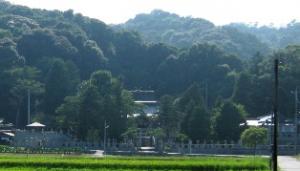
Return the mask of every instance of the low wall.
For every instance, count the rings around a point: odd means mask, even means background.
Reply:
[[[115,141],[108,139],[106,145],[106,149],[107,153],[116,154],[183,154],[198,154],[221,155],[271,155],[271,145],[259,145],[254,148],[250,148],[243,146],[240,144],[192,144],[191,142],[187,143],[157,143],[155,147],[150,151],[144,151],[142,150],[131,142],[125,143],[118,143]],[[86,151],[98,149],[104,150],[104,146],[103,142],[96,143],[80,142],[75,141],[68,137],[62,134],[55,132],[48,131],[48,132],[21,131],[20,131],[17,131],[12,145],[16,147],[37,148],[75,148],[82,149],[82,151]],[[293,155],[300,152],[300,146],[296,147],[292,145],[278,145],[278,153],[281,155]]]

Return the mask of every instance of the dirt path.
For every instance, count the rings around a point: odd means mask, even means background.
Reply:
[[[300,171],[300,161],[293,157],[289,156],[279,156],[278,159],[278,164],[281,170],[282,171]]]

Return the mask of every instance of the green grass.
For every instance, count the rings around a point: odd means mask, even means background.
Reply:
[[[46,170],[55,171],[90,171],[94,170],[109,171],[269,171],[268,160],[267,158],[254,157],[117,157],[95,158],[84,156],[65,156],[63,157],[55,155],[0,155],[0,171],[36,171],[42,171]]]

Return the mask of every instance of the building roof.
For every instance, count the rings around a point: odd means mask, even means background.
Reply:
[[[259,122],[262,123],[268,123],[272,122],[272,115],[266,115],[264,116],[258,117]]]
[[[10,137],[14,137],[16,135],[14,133],[8,132],[3,132],[3,134]]]
[[[128,118],[135,118],[141,116],[141,114],[139,113],[135,113],[131,115],[127,115]],[[146,115],[146,117],[156,117],[159,115],[152,113],[148,113],[144,115]]]
[[[0,129],[6,128],[8,127],[12,127],[15,126],[11,123],[5,122],[6,121],[2,118],[0,118]]]
[[[134,101],[135,103],[142,104],[157,104],[157,101]]]
[[[246,124],[249,126],[260,126],[263,124],[259,123],[259,120],[246,120]]]
[[[46,126],[38,122],[34,122],[28,125],[25,126],[29,127],[44,127]]]
[[[250,118],[246,120],[246,124],[249,126],[254,126],[256,127],[266,125],[271,125],[272,123],[272,115],[264,115],[266,116],[262,116],[255,118],[251,118],[250,120]]]
[[[136,92],[139,93],[155,93],[155,91],[153,90],[132,90],[129,92],[136,93]]]

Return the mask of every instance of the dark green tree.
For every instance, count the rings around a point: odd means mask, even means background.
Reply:
[[[242,144],[248,147],[255,147],[257,145],[263,145],[267,143],[267,129],[265,128],[254,127],[250,127],[242,132],[240,139],[241,139]]]
[[[205,107],[203,103],[203,98],[199,85],[195,84],[192,85],[192,86],[188,88],[182,96],[178,99],[177,104],[177,110],[178,110],[184,115],[181,119],[181,131],[191,139],[194,141],[198,140],[202,141],[209,140],[210,138],[211,130],[210,132],[211,126],[211,117],[209,113]]]
[[[27,106],[25,105],[27,101],[27,96],[30,95],[33,103],[34,104],[35,100],[38,100],[33,98],[36,97],[44,92],[44,85],[40,82],[37,80],[39,73],[39,72],[36,68],[25,66],[26,67],[14,68],[12,69],[7,71],[8,73],[12,78],[12,84],[10,90],[10,102],[16,111],[15,120],[14,124],[15,123],[17,127],[23,127],[28,122],[25,113]]]
[[[63,102],[65,97],[74,94],[78,83],[79,77],[76,72],[76,68],[70,66],[74,66],[71,64],[68,65],[67,63],[60,59],[55,59],[47,75],[45,83],[46,83],[45,88],[44,108],[44,112],[49,116],[54,116],[49,118],[50,123],[47,124],[51,124],[51,123],[51,119],[53,123],[55,119],[55,111]],[[75,74],[74,72],[75,69]]]
[[[161,128],[162,128],[166,136],[167,140],[174,139],[175,139],[177,135],[180,131],[180,122],[182,118],[180,118],[179,110],[178,112],[176,109],[176,107],[174,103],[174,98],[170,96],[166,95],[167,96],[163,96],[160,101],[160,107],[158,120]]]
[[[186,133],[193,141],[197,141],[198,140],[202,142],[209,140],[210,140],[211,136],[210,137],[211,131],[211,117],[209,113],[204,107],[204,106],[200,104],[201,105],[196,106],[192,112],[190,117],[188,121],[188,130]]]
[[[129,92],[125,91],[118,80],[112,77],[111,73],[107,71],[96,71],[91,75],[90,79],[81,83],[79,90],[76,96],[66,98],[64,103],[55,111],[58,113],[57,121],[62,124],[66,123],[69,128],[73,128],[74,133],[79,139],[97,141],[95,140],[103,137],[104,129],[104,124],[105,120],[111,127],[107,130],[107,136],[111,138],[117,139],[121,138],[122,133],[126,132],[127,114],[131,114],[133,107],[133,101]]]
[[[256,85],[253,79],[253,75],[249,74],[251,73],[242,72],[239,76],[236,84],[235,87],[234,97],[234,101],[235,101],[245,106],[245,109],[249,112],[250,116],[257,116],[257,111],[255,105],[257,105],[253,99],[253,97],[252,97],[256,87]]]
[[[79,139],[83,140],[87,140],[89,131],[94,131],[99,129],[103,127],[103,125],[105,117],[102,113],[103,109],[102,107],[104,102],[100,95],[100,94],[96,87],[92,85],[88,85],[80,94],[80,98],[79,117],[78,115],[79,122],[77,135]]]
[[[73,134],[73,135],[77,133],[79,129],[80,118],[79,117],[80,104],[80,100],[78,96],[68,96],[64,98],[64,103],[57,108],[56,111],[56,115],[57,115],[55,119],[57,124],[59,128],[61,128],[66,131],[68,131]]]
[[[229,142],[232,141],[238,141],[240,137],[240,135],[244,128],[240,125],[245,122],[246,113],[242,105],[236,104],[230,101],[225,101],[223,105],[218,109],[215,109],[216,112],[214,120],[214,132],[217,140],[225,140]]]

